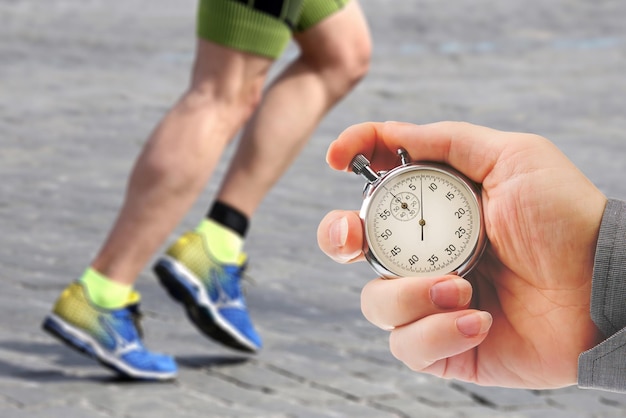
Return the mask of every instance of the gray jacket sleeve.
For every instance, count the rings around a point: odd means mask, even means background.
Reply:
[[[580,355],[578,365],[578,384],[580,388],[600,389],[621,392],[626,392],[626,202],[609,199],[603,215],[596,250],[592,283],[591,308],[591,318],[607,339],[598,345]]]

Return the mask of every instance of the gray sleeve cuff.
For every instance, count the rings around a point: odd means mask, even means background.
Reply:
[[[608,339],[579,356],[578,373],[578,383],[581,388],[591,388],[626,392],[626,227],[626,202],[609,199],[604,212],[600,229],[594,262],[591,302],[591,318],[599,329]]]
[[[600,229],[594,262],[591,302],[591,318],[605,336],[609,337],[626,327],[626,202],[610,199],[606,205]]]
[[[583,353],[579,356],[578,367],[578,387],[586,389],[599,389],[618,392],[626,392],[626,330],[625,328],[595,347]]]

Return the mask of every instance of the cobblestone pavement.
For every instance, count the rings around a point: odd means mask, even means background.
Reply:
[[[332,172],[323,161],[327,145],[343,128],[358,121],[390,119],[423,122],[445,119],[464,120],[508,130],[532,131],[551,138],[607,195],[626,198],[626,117],[626,26],[626,2],[619,0],[438,1],[434,0],[362,0],[376,45],[370,76],[324,121],[299,159],[268,197],[254,220],[247,248],[256,285],[248,287],[250,309],[266,343],[263,353],[253,357],[237,355],[201,337],[157,284],[148,268],[137,284],[143,294],[148,346],[175,355],[181,367],[179,380],[163,384],[133,384],[118,381],[93,362],[61,346],[40,331],[40,323],[61,289],[82,271],[101,243],[120,203],[128,171],[142,143],[154,124],[186,85],[193,49],[194,0],[106,0],[0,0],[0,369],[0,417],[354,417],[626,417],[626,396],[568,388],[548,392],[489,388],[428,377],[408,371],[388,354],[386,334],[368,324],[359,313],[359,288],[374,275],[367,266],[335,266],[318,249],[314,238],[319,219],[332,208],[357,208],[363,182],[355,175]],[[213,182],[176,233],[197,224],[216,188]],[[278,66],[297,53],[292,45]]]

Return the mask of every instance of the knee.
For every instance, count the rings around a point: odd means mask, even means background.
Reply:
[[[263,80],[230,79],[232,80],[209,79],[211,80],[194,80],[182,98],[180,104],[185,111],[192,112],[215,112],[222,122],[232,124],[234,129],[239,129],[251,115],[261,101],[263,85]]]
[[[365,77],[369,70],[371,59],[372,46],[369,38],[364,38],[354,42],[354,43],[339,50],[341,54],[338,58],[338,67],[347,83],[351,87],[358,83]]]
[[[370,68],[372,46],[369,37],[363,37],[348,43],[344,42],[339,43],[326,50],[326,54],[313,59],[312,65],[317,68],[320,73],[323,77],[332,95],[340,98],[346,94],[366,76]]]

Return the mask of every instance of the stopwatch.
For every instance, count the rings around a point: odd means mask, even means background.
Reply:
[[[367,260],[376,272],[386,278],[405,277],[431,277],[449,274],[466,275],[476,264],[483,252],[486,244],[486,237],[482,211],[482,201],[479,187],[460,172],[446,165],[430,162],[412,162],[405,149],[397,149],[401,164],[388,171],[375,172],[366,157],[359,153],[351,162],[352,171],[366,178],[360,215],[364,231],[364,253]]]

